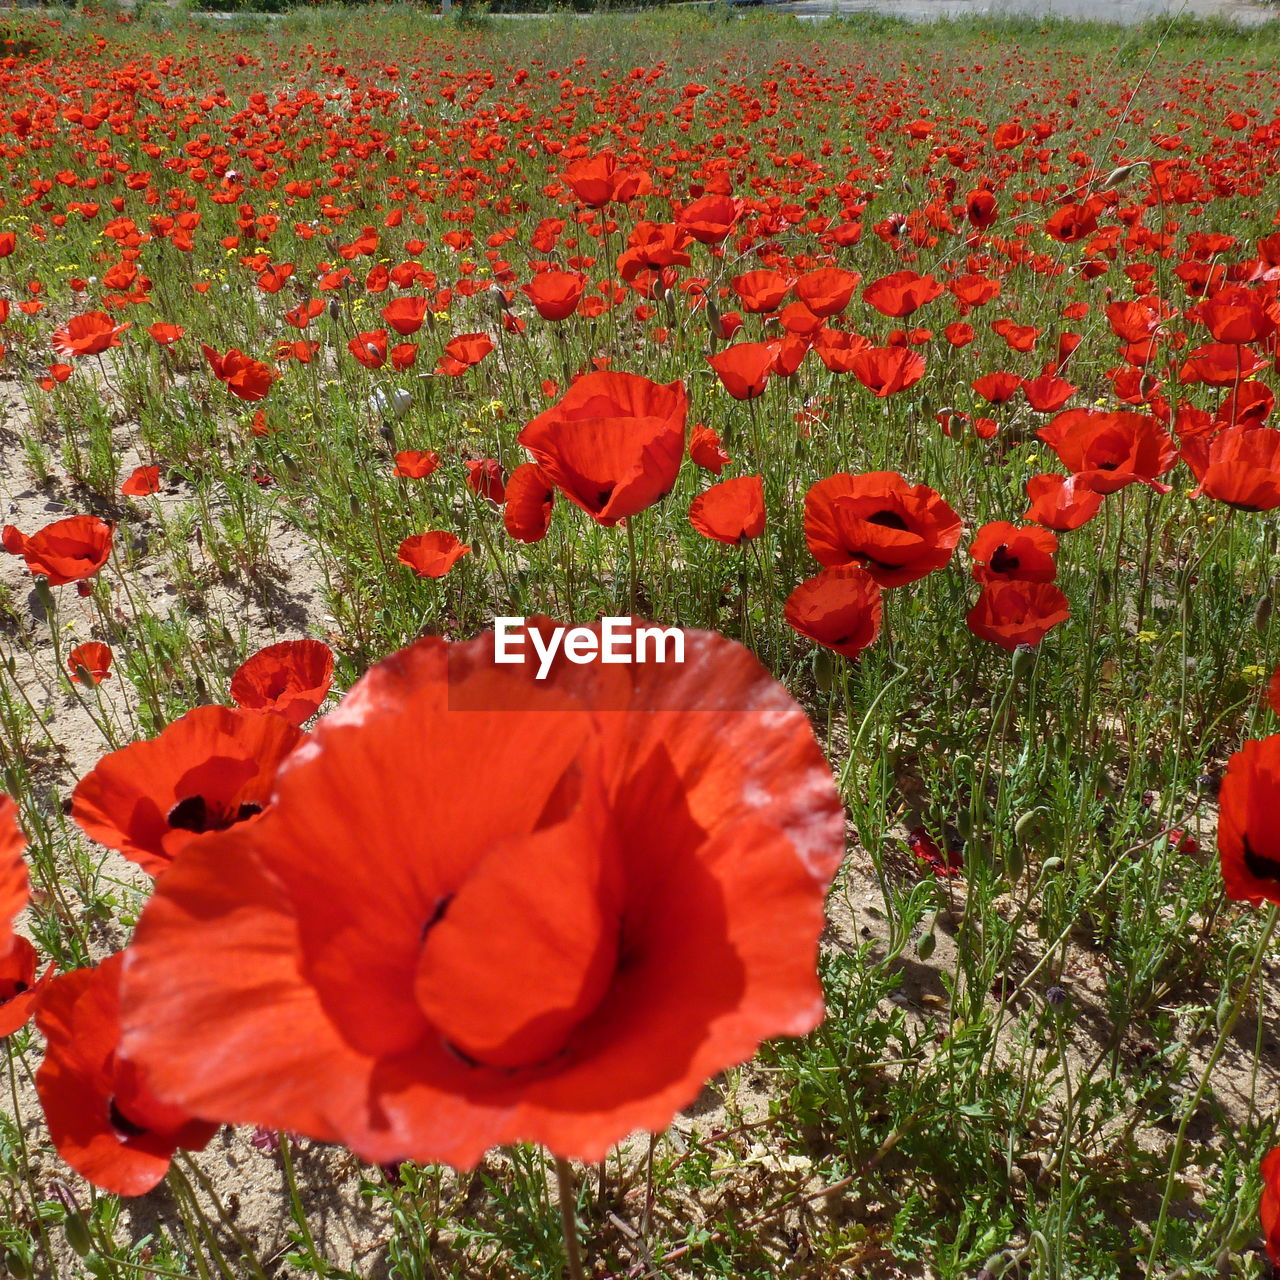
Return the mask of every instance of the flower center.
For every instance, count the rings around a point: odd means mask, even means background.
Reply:
[[[199,834],[224,830],[261,812],[262,806],[249,802],[245,802],[234,808],[209,802],[203,795],[198,794],[181,799],[170,811],[167,820],[170,827]]]

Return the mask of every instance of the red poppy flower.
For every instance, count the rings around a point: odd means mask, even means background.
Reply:
[[[1222,431],[1208,444],[1207,463],[1199,473],[1201,493],[1244,511],[1268,511],[1280,507],[1280,430],[1266,427],[1238,427]],[[1184,457],[1189,449],[1184,446]]]
[[[478,363],[495,349],[494,341],[485,333],[469,333],[456,336],[447,342],[444,349],[446,356],[464,368],[468,368]]]
[[[1058,546],[1057,536],[1048,529],[1036,526],[1018,528],[1007,522],[991,522],[979,530],[969,552],[974,562],[972,577],[980,583],[1008,580],[1050,582],[1056,578],[1057,566],[1053,558]]]
[[[86,676],[89,684],[96,685],[109,678],[113,655],[109,647],[102,642],[87,642],[73,648],[69,654],[67,664],[72,680],[82,684],[82,673]]]
[[[528,296],[541,317],[549,321],[560,321],[566,319],[576,311],[584,293],[587,281],[581,273],[558,271],[547,271],[539,274],[529,283],[522,287],[524,293]]]
[[[1077,477],[1046,473],[1031,477],[1027,482],[1026,490],[1032,504],[1022,517],[1059,532],[1077,529],[1090,521],[1101,508],[1103,495],[1095,490],[1087,489],[1077,484]]]
[[[748,272],[733,278],[730,285],[739,298],[744,309],[750,313],[757,314],[775,311],[791,288],[786,278],[774,270],[761,269]]]
[[[1192,314],[1208,328],[1216,342],[1234,345],[1241,345],[1259,342],[1276,332],[1275,303],[1267,300],[1256,290],[1241,286],[1222,288],[1196,305]]]
[[[110,315],[104,312],[91,312],[70,318],[66,325],[56,330],[53,335],[53,347],[56,352],[65,357],[76,357],[96,355],[114,347],[120,346],[119,334],[131,327],[129,323],[116,324]]]
[[[597,156],[576,161],[564,174],[564,180],[582,203],[592,208],[601,208],[611,202],[626,203],[652,190],[652,181],[644,171],[620,168],[616,156],[609,151]]]
[[[0,1039],[11,1035],[27,1023],[44,993],[57,966],[51,961],[43,974],[37,979],[38,959],[36,950],[30,941],[20,935],[13,935],[10,949],[0,957]]]
[[[434,451],[405,450],[396,453],[393,475],[408,478],[425,478],[434,473],[440,466],[440,455]]]
[[[50,587],[88,579],[100,571],[111,554],[114,523],[89,516],[75,516],[53,522],[28,538],[13,525],[5,525],[0,536],[5,551],[23,557],[30,573],[46,578]]]
[[[979,230],[984,230],[993,225],[998,218],[998,207],[993,194],[986,189],[977,189],[970,192],[965,202],[965,216],[972,226]]]
[[[941,295],[945,287],[932,275],[919,276],[915,271],[905,270],[881,278],[868,285],[863,292],[863,300],[886,316],[898,318],[907,316]]]
[[[1259,905],[1263,900],[1280,904],[1280,836],[1273,818],[1280,799],[1280,734],[1248,742],[1229,759],[1219,794],[1218,846],[1225,892],[1230,899]]]
[[[28,844],[19,823],[17,804],[8,796],[0,791],[0,956],[7,954],[16,942],[12,927],[13,922],[26,906],[29,898],[29,877],[23,853]]]
[[[277,643],[262,649],[245,661],[234,673],[230,686],[231,701],[244,710],[272,712],[299,727],[320,708],[328,694],[332,682],[334,658],[328,646],[315,639],[300,639]]]
[[[731,463],[731,458],[723,448],[719,437],[716,432],[704,424],[695,424],[690,433],[689,452],[690,459],[698,466],[718,476],[722,473],[724,466]]]
[[[1078,485],[1102,494],[1112,493],[1134,482],[1144,483],[1158,492],[1168,492],[1170,488],[1154,479],[1170,470],[1177,462],[1177,447],[1169,433],[1151,416],[1127,412],[1101,413],[1085,409],[1066,410],[1037,432],[1075,476]]]
[[[1191,351],[1178,373],[1178,379],[1181,384],[1200,383],[1212,386],[1232,386],[1249,377],[1264,367],[1265,361],[1251,350],[1240,345],[1208,344]]]
[[[211,705],[198,707],[173,722],[154,739],[137,742],[104,756],[73,790],[71,815],[89,837],[122,853],[155,877],[165,872],[179,853],[201,836],[252,819],[267,807],[278,765],[306,737],[281,716]]]
[[[908,833],[907,844],[914,856],[938,878],[942,879],[956,877],[962,874],[964,869],[963,850],[949,843],[942,849],[924,827],[915,827]]]
[[[511,475],[506,485],[506,500],[503,513],[505,528],[510,536],[521,542],[532,543],[542,540],[548,531],[554,504],[554,486],[546,479],[537,463],[522,463]]]
[[[824,326],[814,335],[812,347],[828,370],[837,373],[854,372],[855,358],[870,348],[870,341],[861,335]]]
[[[250,402],[256,402],[266,397],[277,374],[265,363],[252,358],[236,348],[232,348],[223,356],[203,343],[202,351],[214,376],[225,384],[230,392],[238,398]]]
[[[184,336],[185,330],[182,326],[163,322],[157,322],[148,327],[147,332],[156,342],[163,346],[172,346]]]
[[[695,497],[689,509],[689,519],[694,529],[704,537],[729,544],[742,544],[761,535],[765,527],[766,517],[762,476],[754,475],[731,479],[712,486]]]
[[[1022,381],[1022,389],[1030,407],[1037,412],[1058,412],[1079,388],[1064,379],[1048,375],[1043,375],[1034,379]]]
[[[1280,1145],[1270,1150],[1262,1160],[1260,1168],[1264,1184],[1260,1200],[1259,1213],[1267,1255],[1273,1265],[1280,1265]]]
[[[1022,385],[1022,379],[1016,375],[1004,371],[990,373],[976,379],[971,384],[975,392],[989,403],[996,404],[1005,403],[1013,398]]]
[[[500,463],[495,459],[490,458],[478,460],[466,460],[464,465],[467,472],[466,483],[468,489],[479,497],[500,505],[505,501],[505,478]]]
[[[661,385],[639,375],[604,371],[590,373],[576,380],[558,403],[528,423],[517,439],[533,456],[546,476],[572,501],[600,523],[609,527],[648,508],[672,489],[683,455],[688,399],[682,382]]]
[[[726,239],[733,229],[739,215],[738,203],[727,195],[712,193],[695,200],[681,210],[676,219],[677,223],[698,241],[705,244],[716,244]]]
[[[925,370],[924,356],[906,347],[892,346],[883,348],[869,348],[856,352],[849,361],[850,370],[858,380],[880,398],[906,390],[920,380]]]
[[[146,906],[131,947],[123,994],[123,1051],[145,1067],[158,1094],[201,1115],[296,1132],[345,1145],[370,1162],[410,1159],[471,1168],[491,1146],[539,1142],[561,1157],[595,1161],[633,1130],[661,1130],[712,1074],[749,1057],[764,1036],[807,1033],[823,1015],[815,967],[825,891],[844,853],[843,814],[834,784],[803,712],[747,651],[716,635],[689,632],[682,664],[557,664],[548,680],[535,680],[535,664],[497,665],[491,634],[462,645],[426,639],[372,668],[279,778],[274,807],[256,824],[190,850]],[[449,780],[424,794],[420,776]]]
[[[158,465],[136,467],[121,485],[121,493],[126,496],[135,497],[147,496],[158,492],[160,488],[160,469]]]
[[[1045,231],[1050,237],[1063,243],[1074,243],[1094,233],[1098,226],[1096,213],[1087,201],[1085,204],[1066,204],[1050,217],[1045,225]]]
[[[774,363],[774,352],[768,344],[747,342],[733,345],[707,358],[726,391],[737,400],[752,399],[763,394]]]
[[[410,336],[422,328],[429,306],[429,299],[421,296],[402,296],[394,299],[382,308],[381,315],[386,324],[400,336]]]
[[[859,274],[834,267],[825,267],[799,276],[793,287],[795,295],[815,315],[826,318],[839,313],[848,305],[861,278]]]
[[[891,587],[914,581],[949,563],[962,531],[960,517],[934,490],[923,484],[912,486],[896,472],[874,472],[857,475],[839,473],[813,484],[805,498],[805,537],[811,552],[819,562],[829,567],[852,563],[862,564],[881,587]]]
[[[77,970],[54,979],[44,993],[35,1021],[46,1040],[45,1056],[37,1073],[37,1088],[51,1139],[64,1161],[95,1185],[116,1195],[144,1195],[164,1178],[176,1149],[203,1150],[219,1126],[191,1119],[186,1113],[158,1101],[147,1084],[146,1073],[120,1053],[119,986],[124,953],[116,953],[94,969]]]
[[[408,537],[398,547],[398,560],[420,577],[439,578],[445,576],[459,559],[470,551],[470,546],[462,543],[453,533],[446,531],[434,531]]]
[[[970,630],[979,637],[1010,651],[1021,645],[1037,646],[1049,630],[1070,617],[1069,601],[1053,583],[1002,580],[988,583],[983,589],[977,603],[965,618]]]
[[[1106,309],[1108,321],[1113,331],[1123,342],[1131,344],[1146,341],[1154,335],[1159,325],[1159,312],[1156,302],[1146,299],[1122,301],[1109,304]]]
[[[388,333],[384,328],[359,333],[348,341],[348,350],[358,362],[368,368],[381,369],[386,363],[388,352]]]
[[[801,583],[790,593],[784,605],[784,619],[798,633],[851,659],[855,658],[875,641],[880,629],[883,605],[881,588],[867,571],[854,563],[826,570]]]

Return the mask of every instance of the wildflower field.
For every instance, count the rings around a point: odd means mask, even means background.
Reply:
[[[1280,618],[1280,416],[1280,33],[1176,22],[1133,29],[990,21],[919,27],[872,18],[818,25],[724,9],[503,22],[390,7],[216,22],[157,10],[7,14],[0,76],[0,1273],[25,1277],[445,1278],[1260,1277],[1280,1266]]]

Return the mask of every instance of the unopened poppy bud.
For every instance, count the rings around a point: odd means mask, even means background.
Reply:
[[[279,457],[279,468],[291,482],[298,482],[301,478],[301,471],[296,461],[287,453],[282,452]]]
[[[1034,668],[1037,654],[1035,648],[1026,644],[1018,644],[1011,654],[1011,668],[1014,679],[1020,679],[1028,675]]]
[[[832,686],[834,673],[834,665],[829,651],[825,649],[815,649],[813,656],[813,662],[815,682],[822,692],[829,692]]]
[[[972,835],[973,827],[973,822],[971,813],[967,810],[962,810],[957,813],[955,825],[961,837],[965,842],[969,841]]]
[[[11,1246],[5,1253],[3,1262],[6,1274],[17,1280],[31,1280],[34,1274],[30,1259],[15,1247]]]
[[[338,297],[331,297],[328,302],[327,307],[329,318],[335,321],[339,319],[341,312],[341,306]]]
[[[92,1250],[92,1239],[87,1222],[81,1213],[77,1210],[68,1213],[63,1224],[64,1234],[70,1248],[81,1258],[85,1258]]]
[[[921,961],[928,961],[934,953],[937,943],[936,933],[931,929],[921,937],[917,945],[917,954]]]
[[[360,498],[354,493],[349,494],[349,507],[352,517],[359,517],[361,510],[361,503]]]
[[[723,338],[722,319],[720,311],[714,299],[709,296],[706,300],[706,312],[709,330],[713,338],[718,340]]]
[[[1265,634],[1273,611],[1273,599],[1269,594],[1262,597],[1257,606],[1254,615],[1254,628],[1261,634]]]
[[[1024,842],[1034,835],[1038,817],[1045,811],[1043,805],[1028,811],[1020,816],[1016,821],[1014,830],[1016,838],[1020,841]]]
[[[1145,160],[1117,166],[1109,173],[1100,186],[1100,190],[1105,191],[1112,190],[1130,180],[1136,171],[1145,165]]]
[[[54,608],[54,598],[47,579],[41,575],[34,579],[34,591],[47,617],[52,624]]]
[[[1020,880],[1025,869],[1025,860],[1022,847],[1015,842],[1004,854],[1004,869],[1007,877],[1012,883]]]
[[[1215,1011],[1215,1027],[1220,1033],[1226,1024],[1231,1012],[1234,1002],[1232,993],[1229,989],[1223,991]]]

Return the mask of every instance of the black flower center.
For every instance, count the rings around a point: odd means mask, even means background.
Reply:
[[[120,1107],[113,1095],[109,1103],[109,1119],[112,1127],[122,1138],[127,1139],[139,1137],[147,1132],[146,1128],[138,1124],[127,1116]]]
[[[903,531],[907,531],[909,527],[904,518],[897,512],[890,510],[883,510],[867,517],[867,522],[883,527]]]
[[[1269,880],[1280,883],[1280,861],[1257,853],[1252,848],[1247,835],[1243,835],[1242,839],[1244,864],[1251,875],[1260,880]]]
[[[167,820],[171,828],[184,830],[199,834],[224,830],[261,812],[262,806],[247,802],[233,808],[210,804],[204,796],[198,794],[180,800],[169,812]]]
[[[994,572],[1003,574],[1015,572],[1020,566],[1020,558],[1010,554],[1007,545],[1003,544],[996,549],[990,560],[990,567]]]

